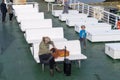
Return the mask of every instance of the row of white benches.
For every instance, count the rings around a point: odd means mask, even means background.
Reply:
[[[83,59],[87,59],[87,57],[81,53],[81,49],[79,40],[66,40],[68,39],[64,38],[64,34],[63,27],[61,27],[53,28],[52,24],[52,20],[50,19],[44,19],[44,13],[42,12],[38,12],[33,10],[30,14],[30,12],[31,8],[33,9],[35,8],[30,7],[28,7],[28,5],[23,5],[20,10],[25,9],[21,12],[17,10],[16,9],[17,9],[19,8],[15,8],[15,14],[16,14],[17,20],[20,24],[19,23],[21,30],[25,32],[25,38],[27,42],[31,44],[32,43],[31,51],[34,58],[37,63],[39,63],[40,62],[38,57],[39,45],[41,41],[43,36],[47,36],[51,38],[55,43],[55,46],[58,48],[63,49],[65,45],[70,52],[70,56],[67,57],[71,60],[77,60],[79,63],[79,67],[80,65],[80,60]],[[63,61],[64,59],[60,57],[54,60],[58,61]],[[25,8],[23,8],[23,6],[27,7]],[[23,15],[18,15],[21,14]]]
[[[96,42],[111,41],[120,41],[120,31],[118,30],[112,30],[111,28],[112,26],[110,24],[104,23],[99,22],[97,19],[91,17],[87,17],[87,16],[86,14],[78,13],[74,9],[73,13],[70,9],[68,14],[57,13],[61,11],[59,10],[53,10],[53,13],[52,13],[54,16],[59,15],[59,18],[62,22],[64,18],[64,21],[65,19],[67,25],[70,26],[74,26],[75,31],[79,33],[81,29],[81,25],[85,25],[86,26],[86,30],[88,35],[87,34],[87,39],[91,41],[92,42]],[[111,38],[110,36],[111,34]]]
[[[99,21],[94,18],[88,18],[86,15],[82,14],[81,15],[74,10],[75,11],[69,10],[69,14],[63,14],[61,13],[62,11],[61,9],[61,12],[60,11],[60,10],[54,10],[52,13],[53,16],[58,17],[60,17],[58,18],[62,21],[66,21],[66,24],[70,27],[74,26],[75,31],[79,33],[81,29],[81,25],[85,25],[86,27],[87,35],[87,39],[91,41],[92,42],[102,42],[106,41],[104,42],[109,41],[120,41],[120,30],[112,30],[111,27],[113,27],[109,24],[103,23],[99,23],[97,22]],[[120,43],[106,43],[105,46],[105,54],[106,54],[114,59],[120,59]]]

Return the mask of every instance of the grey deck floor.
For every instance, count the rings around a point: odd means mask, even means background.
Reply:
[[[52,78],[49,74],[49,67],[48,69],[47,65],[44,73],[41,69],[41,65],[36,63],[33,58],[29,49],[29,45],[27,43],[24,38],[24,36],[19,27],[18,24],[14,18],[13,22],[9,22],[9,20],[6,20],[6,23],[4,23],[0,22],[0,80],[120,80],[120,60],[114,60],[107,56],[104,52],[104,42],[100,43],[92,43],[89,41],[87,41],[87,48],[86,50],[82,50],[82,53],[86,55],[88,58],[87,60],[83,60],[81,64],[81,68],[78,68],[76,62],[72,62],[72,72],[71,76],[65,76],[63,72],[61,73],[57,73],[55,70],[55,76],[53,77]],[[51,12],[47,12],[47,3],[46,3],[42,0],[33,0],[36,1],[40,4],[40,11],[44,11],[45,13],[45,18],[52,18],[53,22],[53,26],[59,26],[64,28],[64,32],[65,38],[67,38],[69,40],[75,40],[79,38],[77,33],[75,32],[73,28],[68,28],[65,23],[58,20],[58,18],[53,17],[51,14]],[[63,64],[61,63],[59,64],[58,65],[62,68],[63,68]]]

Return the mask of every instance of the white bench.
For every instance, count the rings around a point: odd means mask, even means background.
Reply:
[[[39,9],[39,5],[36,1],[35,3],[31,4],[33,3],[29,4],[30,3],[26,4],[15,4],[13,5],[13,9],[18,9],[23,8],[27,8],[31,7]]]
[[[87,15],[85,14],[80,13],[78,14],[60,14],[59,16],[59,20],[64,21],[68,20],[66,19],[68,18],[72,17],[71,18],[77,17],[82,18],[87,18]]]
[[[88,31],[91,30],[111,30],[111,26],[112,27],[110,24],[104,23],[96,23],[90,24],[92,23],[88,24],[90,23],[86,24],[84,24],[86,26],[86,31],[90,32]],[[81,29],[81,27],[83,24],[81,25],[82,24],[76,24],[74,27],[75,31],[79,33]]]
[[[44,13],[42,12],[38,13],[24,13],[16,17],[16,18],[19,23],[23,20],[27,20],[32,19],[30,20],[35,19],[44,19]]]
[[[55,2],[55,0],[43,0],[46,2]]]
[[[87,33],[87,39],[91,41],[92,42],[98,42],[111,41],[120,41],[120,30],[92,30],[88,32]]]
[[[13,8],[15,9],[19,9],[23,8],[21,9],[27,8],[31,8],[36,7],[32,5],[34,4],[25,4],[15,5],[17,4],[13,5]]]
[[[40,29],[27,29],[25,35],[25,37],[28,43],[35,43],[40,42],[43,36],[47,36],[51,38],[52,39],[57,39],[59,41],[64,41],[68,40],[64,38],[64,35],[63,28],[61,27],[57,28],[50,28],[46,29],[48,28],[42,29],[44,28]]]
[[[15,11],[15,16],[17,16],[17,13],[29,11],[29,12],[33,10],[33,9],[37,12],[39,12],[39,8],[38,5],[33,6],[33,4],[27,4],[25,5],[13,5],[14,13]]]
[[[53,10],[52,13],[53,16],[58,17],[59,17],[60,14],[62,14],[63,10]],[[78,14],[80,12],[76,10],[69,10],[69,13],[67,14]]]
[[[34,13],[38,13],[38,11],[37,11],[33,8],[28,8],[30,9],[26,9],[14,10],[14,12],[15,16],[19,16],[19,15],[27,13],[27,14],[30,13],[28,14]]]
[[[94,18],[88,18],[90,17],[85,18],[81,18],[77,17],[78,18],[68,18],[66,19],[66,23],[69,27],[73,26],[77,23],[83,22],[87,23],[85,22],[89,23],[88,22],[92,23],[96,23],[97,22],[98,24],[98,20]]]
[[[115,59],[120,59],[120,43],[106,43],[105,46],[105,54],[106,54],[112,58]]]
[[[78,61],[79,65],[80,68],[80,61],[83,59],[87,59],[87,57],[85,55],[81,54],[81,52],[80,41],[78,40],[72,40],[68,41],[55,41],[54,43],[56,47],[56,48],[60,49],[64,49],[65,45],[67,49],[68,50],[70,55],[65,58],[67,58],[72,61]],[[34,43],[33,46],[32,50],[31,48],[32,51],[31,51],[34,58],[37,63],[41,63],[40,62],[38,55],[39,49],[39,44],[41,43],[36,43],[38,44]],[[64,57],[58,57],[58,58],[54,60],[57,62],[59,62],[64,61]]]
[[[31,22],[31,18],[30,20],[22,20],[20,24],[20,26],[21,30],[25,32],[27,29],[40,28],[52,28],[52,19],[32,19],[32,20]]]

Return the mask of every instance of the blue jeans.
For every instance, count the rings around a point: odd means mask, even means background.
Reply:
[[[51,54],[52,53],[46,53],[48,54],[39,55],[39,59],[41,63],[44,63],[49,64],[50,69],[54,69],[55,63],[56,65],[54,58]]]
[[[86,38],[80,38],[81,49],[82,48],[86,48]]]

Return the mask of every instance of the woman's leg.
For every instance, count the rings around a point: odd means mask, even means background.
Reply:
[[[41,63],[48,63],[51,70],[52,69],[53,69],[55,65],[56,64],[53,56],[49,53],[50,54],[47,54],[39,55],[39,59]]]
[[[40,64],[41,63],[46,63],[49,57],[49,56],[46,55],[48,54],[42,54],[44,55],[39,55]]]
[[[46,55],[49,56],[48,61],[49,61],[49,65],[50,69],[54,69],[55,63],[56,65],[54,58],[51,54]]]
[[[9,20],[11,21],[13,17],[13,13],[10,13],[9,16]]]

